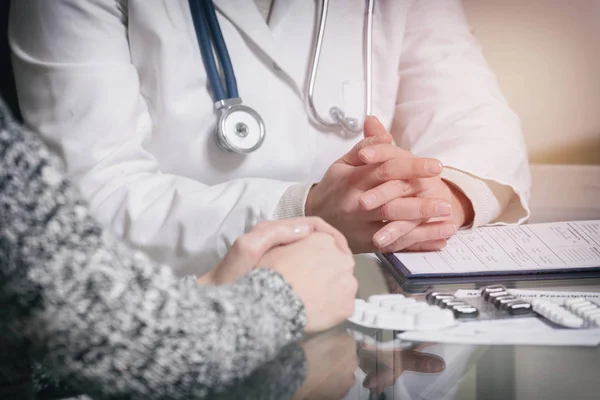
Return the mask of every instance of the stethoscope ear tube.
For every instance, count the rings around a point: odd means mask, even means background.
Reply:
[[[316,108],[314,100],[314,93],[323,40],[327,22],[327,16],[329,5],[329,0],[321,0],[321,9],[316,26],[315,34],[316,38],[313,48],[312,59],[306,96],[306,107],[309,114],[316,122],[328,128],[342,127],[344,131],[355,134],[361,133],[363,129],[358,119],[346,116],[341,108],[334,106],[330,108],[329,115],[333,121],[331,122],[320,116]],[[365,106],[366,110],[366,115],[371,115],[372,101],[372,57],[374,0],[369,0],[367,8],[367,22],[365,42],[366,42],[366,58],[365,62],[366,86]]]

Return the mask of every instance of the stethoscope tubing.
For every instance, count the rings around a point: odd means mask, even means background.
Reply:
[[[331,122],[321,116],[316,109],[314,97],[318,67],[320,60],[323,41],[327,23],[327,17],[329,6],[329,0],[321,0],[321,7],[316,30],[316,39],[313,48],[312,58],[309,75],[309,82],[307,88],[306,99],[308,112],[316,122],[327,128],[334,128],[341,127],[348,131],[356,134],[362,132],[362,126],[358,125],[358,119],[345,116],[343,111],[338,107],[332,107],[329,112],[334,122]],[[366,88],[365,103],[366,115],[371,115],[372,111],[372,56],[373,32],[374,0],[368,0],[367,13],[367,21],[365,43],[366,41],[366,58],[365,62]]]
[[[220,120],[217,137],[225,149],[241,153],[252,152],[260,146],[264,138],[264,123],[260,115],[250,108],[242,105],[239,95],[236,77],[231,60],[212,0],[189,0],[189,6],[206,74],[213,92],[215,103],[215,107],[220,113]],[[314,100],[314,94],[324,35],[326,29],[329,0],[322,0],[320,14],[315,28],[316,40],[313,50],[306,96],[307,111],[314,121],[327,128],[338,128],[355,135],[363,131],[358,119],[346,116],[341,108],[335,106],[331,108],[329,112],[331,120],[321,117],[316,108]],[[247,148],[240,148],[229,141],[228,136],[233,134],[240,135],[246,125],[239,121],[234,132],[225,132],[225,120],[234,108],[239,112],[243,112],[253,117],[260,128],[260,138],[255,145]],[[365,105],[366,115],[371,115],[372,107],[372,76],[373,72],[372,57],[374,0],[368,0],[366,33],[364,37],[366,50],[365,61],[365,76],[366,86]],[[220,64],[225,86],[219,70]],[[238,125],[244,125],[238,132]],[[218,59],[218,66],[215,54]]]
[[[232,64],[222,32],[219,25],[212,0],[188,0],[203,61],[210,84],[213,91],[216,102],[230,98],[239,98],[237,82]],[[212,46],[213,42],[225,78],[226,90],[223,84],[217,65]]]

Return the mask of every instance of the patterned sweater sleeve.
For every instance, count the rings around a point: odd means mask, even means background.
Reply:
[[[241,379],[261,364],[270,359],[285,345],[301,337],[305,323],[304,307],[282,276],[271,270],[257,270],[233,285],[221,287],[202,287],[176,278],[169,268],[155,264],[141,253],[132,251],[103,230],[91,217],[75,189],[64,179],[59,161],[49,153],[36,136],[23,130],[8,117],[5,107],[0,102],[0,261],[0,301],[5,332],[11,332],[31,343],[31,357],[52,370],[57,378],[85,391],[92,396],[107,397],[148,398],[152,394],[174,399],[204,396]]]

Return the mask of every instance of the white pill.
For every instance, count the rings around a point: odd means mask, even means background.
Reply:
[[[413,329],[413,320],[414,320],[412,316],[391,312],[380,312],[377,316],[375,324],[378,327],[397,330],[402,330]]]
[[[395,311],[401,310],[412,305],[416,304],[416,300],[412,298],[407,298],[401,301],[395,302],[391,305],[391,309]]]
[[[358,305],[355,301],[355,314],[360,315],[362,316],[364,312],[376,312],[379,308],[375,305],[367,303],[358,303]]]
[[[553,311],[552,316],[554,318],[559,319],[569,317],[575,317],[579,318],[571,312],[569,311],[563,310],[565,311]]]
[[[568,307],[569,307],[584,303],[589,303],[589,301],[588,301],[583,298],[579,297],[580,298],[573,298],[565,300],[564,305]]]
[[[580,315],[578,316],[584,315],[585,312],[588,312],[597,309],[598,307],[592,304],[591,304],[580,307],[576,308],[577,309],[572,310],[575,314]]]
[[[367,308],[367,304],[364,300],[357,299],[355,302],[354,306],[355,314],[357,311],[361,311]]]
[[[412,298],[404,298],[400,299],[395,299],[384,300],[379,303],[379,306],[383,308],[387,308],[392,309],[393,306],[397,304],[408,304],[416,302],[416,300]]]
[[[569,309],[574,310],[593,304],[589,301],[585,300],[584,301],[568,306]]]
[[[596,308],[598,309],[588,311],[583,314],[583,318],[585,318],[589,320],[592,320],[596,318],[596,317],[600,317],[600,308]]]
[[[537,307],[539,307],[543,305],[548,303],[548,301],[537,299],[535,299],[530,302],[534,308]]]
[[[426,308],[427,308],[431,307],[427,304],[425,303],[415,303],[403,308],[400,312],[407,315],[413,315]]]
[[[374,304],[378,304],[383,301],[390,300],[398,300],[404,298],[404,296],[400,294],[387,294],[385,295],[375,295],[371,296],[368,298],[368,302]]]
[[[378,312],[369,310],[365,310],[362,316],[361,321],[366,324],[370,325],[375,324],[376,318],[377,318]]]
[[[539,310],[544,313],[549,313],[558,308],[560,307],[556,305],[551,303],[546,303],[538,306]]]
[[[584,325],[584,321],[582,319],[575,316],[571,314],[572,315],[562,317],[557,320],[558,323],[566,327],[573,328],[579,328],[583,326]]]

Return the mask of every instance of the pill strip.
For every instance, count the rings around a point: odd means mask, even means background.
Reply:
[[[533,311],[539,315],[560,326],[570,328],[600,327],[600,307],[593,303],[582,298],[575,298],[566,300],[563,305],[558,304],[545,300],[536,299],[530,303],[511,295],[505,287],[501,285],[492,285],[484,288],[481,293],[482,297],[488,302],[492,304],[498,309],[507,311],[513,315],[520,315],[527,314]]]
[[[571,299],[568,299],[564,302],[564,306],[573,313],[586,321],[586,326],[591,327],[600,327],[600,307],[596,304],[582,298],[575,298]]]
[[[567,299],[562,305],[543,300],[534,300],[533,305],[536,312],[553,322],[559,325],[569,328],[595,328],[600,327],[600,307],[597,305],[583,298]]]
[[[479,314],[479,310],[475,307],[461,300],[450,293],[442,292],[429,292],[426,296],[426,301],[431,305],[450,310],[456,318],[476,318]]]
[[[493,304],[496,309],[505,311],[512,315],[523,315],[531,313],[533,310],[532,304],[528,302],[511,295],[505,287],[501,285],[491,285],[493,286],[488,286],[482,289],[481,295],[486,302]]]
[[[581,328],[585,326],[585,321],[570,311],[560,305],[546,301],[534,300],[534,311],[545,318],[558,325],[570,328]]]
[[[349,320],[351,322],[361,326],[372,328],[402,331],[417,330],[432,330],[445,328],[455,325],[456,321],[452,312],[441,307],[429,305],[425,302],[419,302],[412,298],[408,298],[399,294],[392,294],[388,295],[378,295],[369,297],[368,302],[361,299],[355,299],[355,309],[353,315]]]

